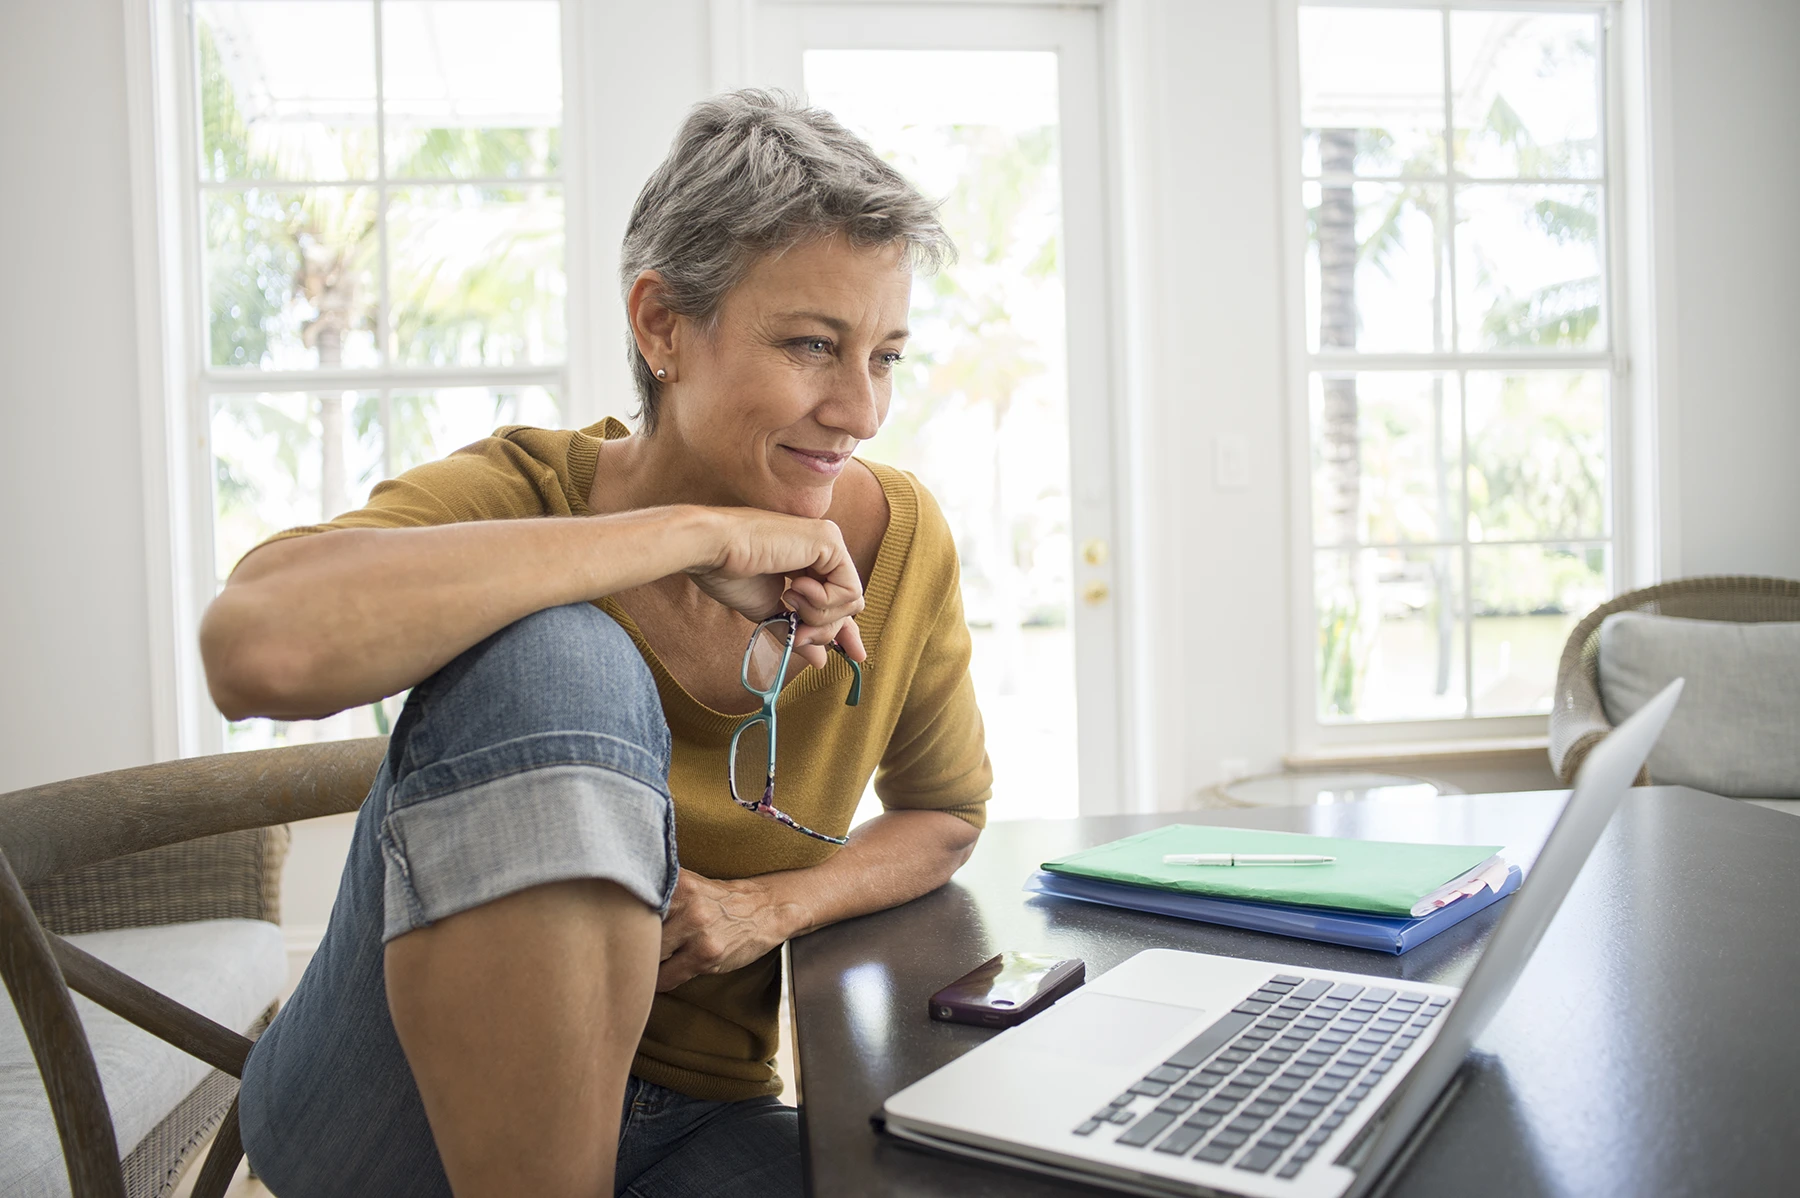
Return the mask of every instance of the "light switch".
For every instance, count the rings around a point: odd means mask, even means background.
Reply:
[[[1249,452],[1249,438],[1242,434],[1221,434],[1215,440],[1215,484],[1218,490],[1232,491],[1249,489],[1250,481]]]

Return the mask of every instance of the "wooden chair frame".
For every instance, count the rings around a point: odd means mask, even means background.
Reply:
[[[137,852],[230,831],[267,827],[359,809],[388,747],[384,738],[373,738],[190,759],[100,774],[0,795],[0,976],[12,997],[49,1097],[73,1194],[80,1198],[124,1198],[126,1191],[116,1139],[97,1068],[72,997],[76,992],[233,1077],[240,1077],[253,1041],[192,1011],[42,928],[23,889],[68,870]],[[215,1136],[194,1189],[195,1198],[222,1198],[243,1155],[235,1099]]]

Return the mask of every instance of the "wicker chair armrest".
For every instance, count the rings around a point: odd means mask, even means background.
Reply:
[[[292,836],[286,825],[243,830],[160,847],[76,868],[24,888],[43,927],[62,936],[124,928],[228,918],[258,919],[279,924],[281,872]]]
[[[1573,785],[1575,777],[1589,752],[1612,731],[1603,714],[1597,719],[1576,720],[1572,717],[1560,721],[1554,714],[1551,721],[1550,754],[1552,766],[1562,784]]]
[[[1548,722],[1548,746],[1552,768],[1564,784],[1571,784],[1588,751],[1612,730],[1599,690],[1599,629],[1605,618],[1619,608],[1617,599],[1596,609],[1579,622],[1568,637],[1559,663],[1554,703]]]
[[[387,748],[382,737],[186,759],[112,772],[0,794],[0,845],[21,883],[29,887],[76,869],[132,854],[238,830],[263,828],[357,809],[367,793]]]

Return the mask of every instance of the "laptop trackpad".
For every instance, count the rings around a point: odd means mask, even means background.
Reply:
[[[1195,1009],[1099,993],[1079,993],[1079,1001],[1063,1000],[1009,1034],[1012,1047],[1098,1064],[1111,1064],[1138,1059],[1185,1028],[1199,1025],[1201,1013]]]

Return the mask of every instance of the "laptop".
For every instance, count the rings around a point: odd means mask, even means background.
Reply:
[[[881,1112],[887,1133],[919,1146],[1136,1194],[1324,1198],[1365,1195],[1402,1162],[1454,1091],[1452,1084],[1471,1046],[1506,998],[1667,721],[1683,685],[1678,679],[1593,749],[1528,878],[1509,902],[1466,986],[1460,988],[1171,950],[1141,952],[1015,1029],[1010,1029],[888,1099]]]

